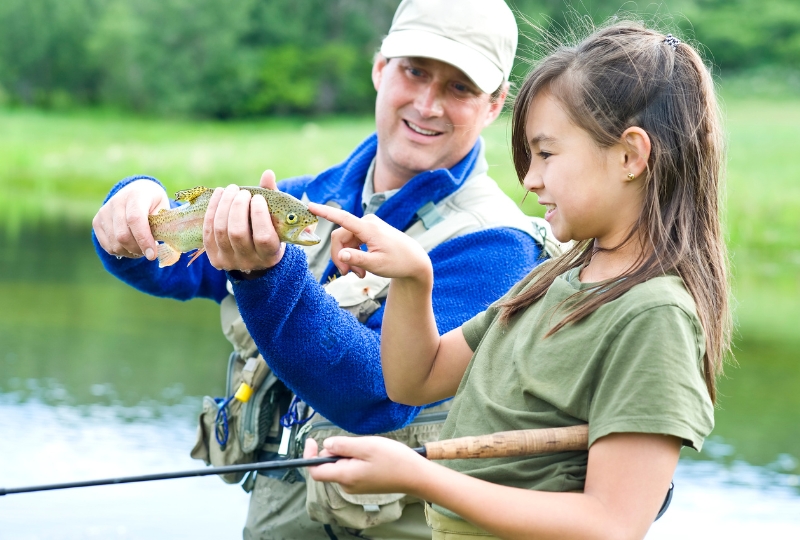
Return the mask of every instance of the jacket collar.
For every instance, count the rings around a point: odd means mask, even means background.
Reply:
[[[430,201],[436,204],[456,191],[469,177],[486,172],[489,168],[484,155],[483,142],[480,138],[467,155],[450,169],[440,169],[422,172],[408,181],[397,194],[385,202],[375,214],[399,230],[406,230],[415,220],[417,211]],[[377,152],[377,134],[372,134],[356,148],[352,154],[342,163],[321,173],[307,185],[306,192],[310,200],[324,203],[331,201],[338,203],[344,209],[361,217],[361,195],[367,172]]]

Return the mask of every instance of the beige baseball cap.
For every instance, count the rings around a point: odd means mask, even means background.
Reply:
[[[396,11],[389,33],[383,41],[380,51],[385,58],[402,57],[424,57],[442,61],[461,69],[483,92],[492,93],[505,81],[509,79],[518,41],[518,31],[514,15],[504,0],[403,0]]]

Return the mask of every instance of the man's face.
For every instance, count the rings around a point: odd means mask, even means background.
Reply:
[[[395,58],[390,61],[379,55],[373,67],[373,82],[378,93],[376,101],[376,125],[378,137],[378,170],[385,170],[394,180],[393,185],[381,186],[388,190],[397,187],[422,171],[451,167],[460,161],[473,147],[482,129],[491,123],[501,111],[505,94],[493,101],[490,95],[483,92],[458,68],[437,60],[422,58]]]

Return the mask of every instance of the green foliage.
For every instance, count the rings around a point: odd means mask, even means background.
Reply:
[[[800,68],[800,3],[786,0],[698,0],[686,10],[686,19],[682,26],[692,29],[698,39],[706,46],[713,56],[714,62],[724,70],[739,70],[767,64],[780,65],[793,68]]]
[[[368,111],[375,95],[369,78],[372,57],[399,0],[308,0],[301,2],[291,0],[137,0],[9,0],[0,6],[0,87],[9,102],[55,107],[73,104],[100,104],[122,109],[168,115],[195,115],[216,118],[294,112]]]
[[[398,0],[136,0],[5,0],[0,3],[0,103],[21,104],[55,108],[96,105],[151,114],[224,118],[298,113],[367,112],[373,108],[374,95],[369,74],[373,56],[389,27]],[[800,70],[800,3],[783,0],[674,0],[668,6],[615,0],[507,0],[519,17],[522,35],[517,76],[525,73],[529,51],[542,36],[526,22],[531,21],[546,32],[564,33],[591,21],[600,22],[615,14],[633,14],[704,44],[707,56],[726,73],[771,66],[787,72]]]
[[[91,102],[96,92],[97,72],[92,62],[88,61],[86,36],[92,32],[92,26],[101,12],[101,0],[3,0],[0,5],[0,87],[4,87],[11,99],[41,106],[65,105],[73,101]]]

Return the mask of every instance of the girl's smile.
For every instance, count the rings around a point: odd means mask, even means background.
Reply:
[[[539,203],[540,204],[544,205],[546,208],[546,212],[544,218],[549,222],[556,210],[556,205],[552,204],[545,203],[540,200]]]

